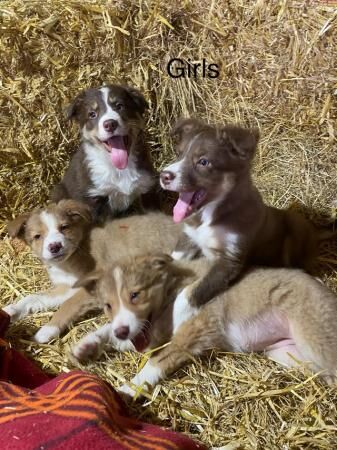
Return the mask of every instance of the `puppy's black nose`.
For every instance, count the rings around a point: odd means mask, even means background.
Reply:
[[[113,132],[117,127],[118,126],[118,122],[115,120],[111,119],[103,121],[103,125],[104,129],[109,132]]]
[[[128,338],[130,330],[128,326],[121,326],[114,330],[114,332],[115,336],[119,339],[125,340]]]
[[[59,252],[62,248],[62,243],[58,242],[54,242],[56,243],[52,243],[48,245],[48,247],[49,251],[53,254],[55,254],[59,253]]]
[[[163,184],[166,185],[173,181],[175,177],[175,174],[173,172],[167,171],[162,171],[160,175],[160,178]]]

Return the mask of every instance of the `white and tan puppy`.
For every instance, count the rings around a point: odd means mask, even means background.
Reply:
[[[93,259],[88,253],[88,249],[86,245],[91,221],[91,214],[88,206],[71,200],[64,200],[56,204],[52,204],[42,209],[38,209],[20,216],[13,220],[8,226],[9,235],[24,240],[31,248],[33,253],[39,258],[46,268],[53,288],[45,292],[31,294],[23,298],[16,303],[5,306],[4,310],[11,316],[11,323],[29,314],[56,308],[69,299],[77,296],[80,290],[83,296],[88,297],[84,291],[72,287],[77,280],[95,267]],[[57,331],[54,324],[50,323],[47,327],[43,327],[35,336],[36,340],[43,342],[54,336]]]
[[[83,289],[72,288],[75,282],[96,267],[105,267],[126,256],[137,255],[147,252],[165,251],[170,252],[176,244],[178,236],[181,231],[180,227],[173,224],[170,218],[159,212],[133,216],[117,219],[101,227],[90,227],[91,218],[89,206],[70,200],[63,200],[56,204],[52,204],[42,209],[20,216],[9,224],[8,229],[10,236],[22,239],[31,247],[33,252],[45,266],[54,287],[50,291],[30,295],[25,297],[15,304],[7,305],[4,309],[11,317],[12,322],[31,313],[59,308],[49,323],[41,328],[35,336],[35,340],[42,343],[56,337],[75,320],[89,310],[97,308],[97,301]]]
[[[132,380],[132,385],[138,386],[146,383],[153,385],[189,361],[191,355],[200,355],[213,348],[234,352],[264,352],[266,356],[286,366],[293,366],[305,361],[314,372],[320,372],[327,382],[335,381],[337,373],[337,298],[328,288],[303,271],[292,269],[253,269],[244,274],[243,278],[227,291],[199,309],[195,316],[181,324],[174,333],[173,305],[186,285],[205,274],[209,268],[210,262],[205,259],[178,262],[165,255],[131,258],[104,271],[91,273],[77,284],[97,296],[105,310],[110,322],[82,339],[72,350],[72,355],[80,361],[97,356],[105,343],[119,349],[135,349],[139,351],[156,348],[172,340],[169,344],[152,356],[144,367]],[[124,386],[123,391],[131,394],[135,393],[130,387]]]

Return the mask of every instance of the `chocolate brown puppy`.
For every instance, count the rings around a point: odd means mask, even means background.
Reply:
[[[148,105],[143,95],[136,89],[132,87],[116,85],[109,85],[98,88],[91,88],[80,93],[67,109],[67,118],[76,121],[80,128],[82,142],[80,147],[73,157],[62,181],[54,187],[51,193],[52,201],[57,202],[68,197],[86,203],[91,207],[95,220],[103,220],[108,216],[114,216],[128,209],[135,200],[150,192],[156,197],[154,190],[157,180],[157,175],[151,163],[144,130],[144,114]]]
[[[194,257],[197,253],[201,253],[214,262],[208,274],[201,280],[186,289],[185,305],[199,306],[226,289],[236,280],[246,266],[251,265],[278,267],[297,267],[311,270],[317,251],[317,237],[313,226],[302,216],[294,212],[282,210],[265,205],[258,190],[254,185],[251,176],[251,166],[259,138],[258,130],[231,125],[216,127],[194,119],[186,119],[179,122],[172,132],[177,140],[177,161],[165,168],[160,175],[161,184],[164,189],[179,192],[179,198],[174,208],[174,222],[184,221],[184,230],[173,257],[177,259]]]

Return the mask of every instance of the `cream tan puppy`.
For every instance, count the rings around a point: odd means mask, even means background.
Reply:
[[[84,287],[91,293],[95,292],[110,320],[106,325],[86,336],[72,349],[72,355],[80,361],[97,356],[105,343],[119,349],[135,349],[139,351],[156,348],[171,340],[167,346],[155,354],[132,380],[133,387],[147,383],[153,385],[188,362],[192,355],[200,355],[213,348],[234,352],[264,352],[266,356],[286,366],[294,366],[300,362],[306,362],[314,372],[319,372],[328,382],[335,381],[337,365],[337,298],[328,288],[309,275],[300,270],[290,269],[253,269],[244,274],[241,280],[211,302],[201,307],[194,317],[181,324],[173,335],[173,306],[186,285],[208,272],[210,262],[204,259],[177,262],[165,255],[128,258],[124,263],[119,263],[107,270],[93,272],[77,283],[76,287]],[[132,395],[134,390],[125,385],[121,390]]]
[[[47,270],[51,282],[53,286],[50,290],[38,293],[31,294],[21,299],[17,303],[8,305],[3,308],[11,316],[11,323],[29,314],[50,309],[55,309],[68,300],[74,298],[77,302],[83,297],[88,297],[84,290],[73,289],[73,285],[78,279],[96,266],[88,251],[88,241],[91,219],[91,214],[88,206],[71,200],[64,200],[56,204],[52,204],[44,208],[34,210],[18,217],[8,224],[8,235],[21,239],[29,245],[34,255],[38,257]],[[35,339],[40,342],[44,342],[58,333],[52,320],[48,327],[44,327],[35,335]]]
[[[59,308],[48,324],[42,327],[35,336],[35,340],[41,343],[47,342],[56,337],[69,326],[71,322],[75,320],[89,310],[97,308],[97,301],[83,289],[73,288],[75,282],[96,267],[104,267],[112,264],[120,258],[132,255],[136,256],[145,252],[165,251],[170,252],[176,244],[178,235],[181,231],[180,227],[173,224],[170,218],[159,212],[133,216],[117,219],[101,227],[91,227],[91,214],[88,206],[72,200],[63,200],[56,204],[52,204],[44,208],[23,215],[17,218],[9,224],[8,229],[10,236],[20,238],[30,245],[34,254],[39,258],[46,268],[53,286],[51,290],[36,294],[28,295],[14,304],[7,305],[4,309],[11,317],[12,322],[31,313]]]

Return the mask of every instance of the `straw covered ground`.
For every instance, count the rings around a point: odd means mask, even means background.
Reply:
[[[158,0],[81,1],[71,0],[2,0],[0,4],[0,203],[0,230],[3,238],[0,243],[1,304],[7,304],[22,296],[48,286],[46,274],[24,246],[5,237],[5,224],[7,220],[46,201],[49,187],[59,178],[78,142],[77,129],[64,122],[62,110],[79,90],[106,82],[125,82],[138,86],[151,104],[148,119],[153,158],[158,169],[173,156],[168,133],[172,122],[181,115],[197,115],[216,122],[239,122],[260,127],[261,138],[254,166],[254,177],[267,202],[280,207],[290,206],[302,209],[318,223],[331,221],[335,215],[333,203],[337,196],[336,153],[337,37],[337,9],[326,2],[279,0],[162,1]],[[131,409],[140,417],[187,433],[210,446],[251,449],[337,449],[337,392],[298,370],[285,370],[260,356],[215,353],[186,368],[160,386],[148,400],[133,403]],[[71,368],[66,356],[67,346],[98,325],[102,319],[88,318],[72,328],[65,336],[49,345],[39,345],[29,340],[39,326],[47,321],[51,314],[40,314],[21,321],[11,327],[8,336],[14,346],[27,352],[44,368],[53,373]],[[116,385],[135,372],[142,359],[134,355],[110,353],[86,368]],[[172,79],[166,73],[166,63],[172,56],[220,64],[220,77],[216,79]],[[323,248],[321,259],[323,277],[333,289],[337,289],[337,247],[332,243]]]

